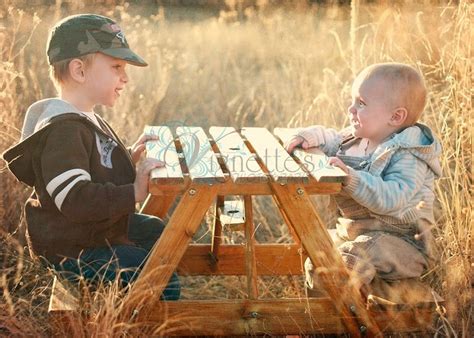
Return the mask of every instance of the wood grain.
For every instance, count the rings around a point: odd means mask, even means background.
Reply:
[[[209,131],[218,149],[234,183],[242,183],[263,182],[267,182],[267,177],[260,167],[256,160],[256,156],[249,150],[239,133],[232,127],[222,127],[212,126]]]
[[[286,183],[299,183],[308,181],[308,176],[291,157],[270,132],[265,128],[248,128],[246,127],[241,130],[242,135],[244,135],[258,156],[260,164],[264,165],[275,182],[283,184]]]
[[[184,182],[183,174],[180,165],[178,153],[176,149],[173,136],[170,129],[165,126],[146,126],[144,130],[144,134],[158,136],[160,140],[154,141],[146,141],[146,156],[149,158],[153,158],[161,161],[165,163],[165,167],[155,169],[151,171],[150,179],[156,183],[161,184],[176,184]]]
[[[343,182],[348,175],[338,167],[334,167],[328,164],[328,157],[319,149],[314,147],[306,150],[297,147],[293,152],[293,156],[297,159],[301,166],[305,168],[318,182]],[[296,133],[298,129],[288,128],[274,128],[274,135],[278,137],[284,145]]]
[[[191,180],[195,183],[206,184],[212,184],[222,182],[226,179],[225,178],[218,161],[207,136],[203,129],[199,127],[178,127],[176,131],[180,142]]]

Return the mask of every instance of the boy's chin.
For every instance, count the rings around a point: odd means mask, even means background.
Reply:
[[[108,108],[113,108],[115,104],[115,100],[114,102],[109,102],[103,103],[103,107],[104,106]]]
[[[351,132],[352,136],[357,137],[359,137],[358,133],[359,135],[359,133],[357,129],[353,126],[351,126]]]

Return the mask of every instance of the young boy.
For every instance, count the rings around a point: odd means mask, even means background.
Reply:
[[[338,131],[317,125],[303,129],[287,143],[286,148],[291,153],[296,146],[304,148],[318,146],[330,157],[329,163],[342,169],[348,176],[341,193],[335,197],[340,217],[336,225],[336,234],[333,239],[347,267],[355,272],[361,284],[369,284],[376,275],[386,280],[393,280],[418,277],[426,270],[431,255],[428,246],[431,226],[434,222],[433,210],[434,194],[434,179],[441,175],[439,159],[441,148],[440,144],[427,126],[417,123],[424,108],[426,100],[426,90],[422,76],[413,68],[405,64],[385,63],[370,66],[363,70],[354,81],[352,89],[352,103],[348,110],[351,127]],[[308,260],[305,264],[308,285],[312,290],[316,277],[312,263]]]
[[[107,122],[93,112],[94,106],[100,104],[112,107],[128,81],[125,65],[147,66],[146,62],[131,50],[120,27],[109,18],[91,14],[83,14],[68,17],[58,23],[51,31],[47,48],[47,55],[53,80],[59,91],[59,98],[45,99],[35,103],[27,110],[20,143],[5,152],[4,157],[14,175],[20,180],[33,187],[34,191],[25,206],[28,244],[31,252],[46,259],[48,263],[67,277],[75,280],[80,275],[89,280],[111,281],[118,277],[124,286],[135,278],[155,242],[163,232],[163,222],[158,218],[135,213],[135,202],[143,202],[148,192],[148,183],[150,171],[163,165],[160,161],[149,159],[138,162],[150,137],[142,135],[130,149],[126,148]],[[163,294],[164,299],[179,299],[180,291],[177,275],[173,275]]]

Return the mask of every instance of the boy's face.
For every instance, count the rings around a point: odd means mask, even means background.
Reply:
[[[391,90],[387,82],[382,78],[374,76],[370,78],[362,80],[356,79],[353,85],[352,92],[352,104],[348,108],[350,122],[353,129],[353,135],[361,138],[365,138],[374,143],[379,143],[392,133],[390,122],[392,115],[393,107],[391,106],[390,93]]]
[[[97,52],[92,61],[85,68],[85,81],[84,83],[87,96],[92,105],[102,104],[111,107],[115,104],[116,99],[120,96],[120,92],[128,81],[128,77],[125,69],[128,62]]]

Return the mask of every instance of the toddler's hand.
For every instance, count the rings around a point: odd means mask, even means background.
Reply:
[[[299,146],[304,149],[308,149],[309,148],[309,144],[308,143],[302,136],[296,135],[297,136],[293,136],[290,140],[286,142],[284,146],[288,153],[292,153],[293,152],[295,148]]]
[[[144,201],[148,194],[148,186],[150,174],[151,170],[165,166],[164,162],[152,158],[148,158],[138,163],[136,170],[136,176],[134,184],[135,202],[140,202]]]
[[[141,134],[138,139],[131,147],[131,156],[134,164],[136,164],[140,159],[142,153],[144,152],[146,145],[145,145],[147,141],[158,140],[160,138],[156,135],[151,135]]]
[[[348,185],[350,181],[350,177],[349,173],[350,173],[348,168],[343,162],[343,161],[336,157],[329,157],[329,159],[328,163],[333,166],[336,167],[340,168],[343,171],[348,175],[343,185]]]

